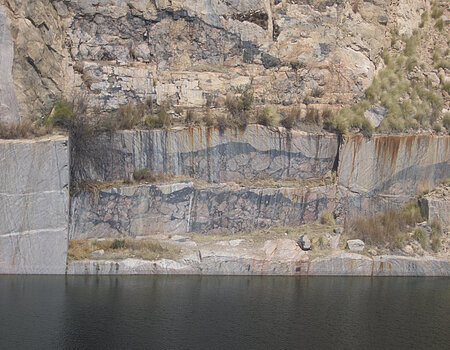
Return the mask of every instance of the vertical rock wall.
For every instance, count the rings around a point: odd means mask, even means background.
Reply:
[[[422,190],[433,188],[441,179],[450,176],[450,137],[446,136],[416,135],[388,136],[375,136],[368,140],[359,134],[345,137],[340,149],[338,180],[339,192],[342,199],[342,209],[345,214],[354,215],[361,213],[373,214],[392,206],[399,206],[412,199]]]
[[[0,85],[0,122],[12,123],[18,120],[18,107],[17,100],[14,89],[12,72],[14,53],[14,45],[10,31],[10,21],[7,15],[6,10],[1,4],[0,6]]]
[[[267,176],[275,179],[288,178],[308,178],[329,176],[334,165],[338,145],[337,136],[332,134],[309,134],[298,131],[289,132],[282,128],[269,128],[258,125],[249,125],[244,131],[237,128],[229,128],[222,130],[207,127],[185,128],[175,128],[164,130],[155,130],[125,131],[101,136],[95,142],[96,155],[86,159],[80,159],[83,172],[77,180],[88,179],[110,180],[130,177],[135,169],[147,168],[156,173],[161,172],[195,177],[210,182],[226,182],[245,178],[250,179],[256,176]]]
[[[63,274],[65,270],[68,234],[69,182],[69,161],[68,142],[67,138],[55,137],[51,139],[35,141],[10,141],[0,140],[0,273],[13,274]]]

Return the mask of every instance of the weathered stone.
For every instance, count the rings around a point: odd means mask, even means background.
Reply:
[[[342,233],[343,230],[342,227],[337,227],[333,229],[333,232],[338,234]]]
[[[438,220],[441,224],[444,229],[450,231],[450,195],[445,192],[440,193],[431,193],[420,198],[419,203],[421,210],[422,215],[430,222],[434,220]]]
[[[0,78],[1,76],[0,85],[0,122],[13,123],[19,121],[18,109],[18,105],[14,89],[14,84],[12,75],[14,52],[14,46],[9,27],[10,21],[7,15],[4,7],[0,4]]]
[[[380,106],[376,105],[378,106],[374,106],[369,109],[364,113],[364,117],[368,119],[373,125],[374,127],[378,127],[380,125],[388,111],[385,107]]]
[[[276,225],[292,225],[315,221],[323,210],[332,211],[335,205],[335,186],[326,186],[308,189],[282,188],[231,187],[226,185],[213,185],[195,190],[192,182],[187,181],[180,183],[153,185],[125,186],[92,192],[88,191],[81,191],[72,197],[71,214],[70,239],[94,237],[112,237],[124,235],[135,236],[149,235],[157,233],[183,234],[189,232],[208,232],[213,231],[231,233]]]
[[[298,243],[299,245],[302,250],[306,251],[311,249],[311,242],[308,237],[307,235],[303,235],[299,238]]]
[[[229,128],[225,130],[204,127],[188,128],[175,128],[166,130],[136,131],[127,131],[101,137],[96,141],[100,154],[94,159],[83,159],[82,167],[86,170],[81,178],[107,180],[129,178],[135,169],[147,168],[156,173],[160,172],[191,176],[211,182],[222,182],[253,178],[257,176],[269,176],[275,179],[324,177],[331,172],[337,151],[337,137],[331,134],[315,135],[297,131],[287,132],[284,128],[272,129],[257,125],[250,125],[243,131],[237,128]]]
[[[340,148],[338,175],[338,191],[341,205],[338,211],[349,216],[379,212],[394,207],[400,207],[414,199],[420,188],[432,188],[450,173],[450,137],[445,136],[419,135],[385,136],[373,136],[370,140],[359,135],[345,136],[344,141]]]
[[[355,240],[347,240],[346,244],[346,248],[353,251],[363,251],[365,246],[365,245],[363,241],[358,239],[353,239]]]
[[[64,274],[66,261],[68,232],[69,182],[69,165],[68,142],[66,138],[56,137],[51,139],[32,141],[10,141],[0,140],[0,273],[31,274]]]
[[[339,245],[341,235],[339,234],[336,235],[331,237],[330,240],[330,248],[333,249],[337,249]]]
[[[91,258],[98,258],[104,255],[105,253],[105,252],[102,248],[101,250],[97,250],[91,253]]]
[[[69,235],[70,239],[76,239],[92,237],[143,236],[159,233],[181,234],[188,232],[191,204],[194,190],[192,182],[187,181],[179,183],[152,185],[124,186],[120,188],[112,188],[93,192],[83,191],[72,197],[71,210],[71,222]]]

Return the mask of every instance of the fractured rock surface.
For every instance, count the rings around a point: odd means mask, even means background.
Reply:
[[[0,273],[31,274],[36,273],[63,274],[65,270],[68,236],[69,180],[69,165],[68,142],[67,138],[57,137],[50,139],[35,141],[0,141],[0,211],[1,215],[0,224]]]

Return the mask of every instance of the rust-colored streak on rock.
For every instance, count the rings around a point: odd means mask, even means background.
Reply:
[[[349,137],[349,141],[352,142],[353,142],[353,146],[352,163],[350,175],[348,178],[348,181],[347,188],[348,186],[349,188],[351,179],[352,179],[355,168],[356,156],[360,147],[361,142],[363,138],[363,136],[361,135],[352,135]]]
[[[401,140],[405,140],[405,136],[379,136],[376,140],[375,149],[377,161],[381,166],[383,170],[381,178],[383,177],[385,168],[388,163],[389,165],[389,169],[392,173],[395,169],[399,151]]]
[[[406,140],[405,151],[406,152],[408,156],[408,160],[411,161],[412,151],[412,147],[416,140],[416,136],[414,135],[408,135],[410,136],[406,136]]]
[[[192,153],[194,150],[194,130],[191,126],[187,131],[188,131],[189,144],[190,150]]]

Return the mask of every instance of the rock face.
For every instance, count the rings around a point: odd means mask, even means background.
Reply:
[[[0,122],[12,123],[18,121],[18,106],[13,84],[12,70],[13,66],[14,50],[14,44],[10,32],[10,21],[7,15],[4,7],[0,5],[0,75],[2,78],[0,81]]]
[[[281,250],[272,256],[263,254],[257,255],[234,250],[222,251],[200,251],[199,255],[177,261],[165,259],[154,261],[148,261],[136,259],[128,259],[120,261],[97,261],[93,260],[75,261],[69,263],[67,273],[71,275],[117,275],[156,274],[247,275],[278,275],[301,276],[316,276],[320,275],[331,276],[450,276],[450,264],[448,260],[441,260],[430,257],[419,258],[415,257],[392,256],[368,257],[352,253],[340,253],[325,257],[310,260],[293,241],[299,251],[295,251],[293,246],[287,242],[285,249],[281,249],[282,243],[276,242],[272,245]]]
[[[68,142],[67,138],[58,137],[52,139],[36,141],[0,141],[0,273],[15,274],[63,274],[65,270],[68,234],[69,182],[69,163]]]
[[[131,237],[149,235],[157,233],[166,233],[177,234],[189,232],[190,213],[194,190],[192,182],[156,185],[126,186],[93,192],[80,192],[71,198],[71,221],[69,239],[76,239],[92,237],[113,237],[123,235]]]
[[[80,178],[108,180],[130,177],[135,169],[147,168],[156,173],[162,172],[177,175],[185,175],[211,182],[224,182],[242,179],[251,179],[257,176],[269,176],[275,179],[290,178],[318,178],[331,174],[338,146],[337,137],[331,134],[315,135],[297,131],[288,132],[283,128],[269,128],[257,125],[249,125],[246,129],[228,128],[222,131],[216,128],[201,127],[191,128],[176,128],[164,130],[136,131],[127,131],[100,136],[95,142],[100,155],[94,159],[83,159],[82,167],[85,171]]]
[[[340,147],[339,156],[338,178],[339,194],[342,205],[341,211],[350,215],[369,214],[380,211],[393,206],[400,206],[413,199],[421,188],[432,188],[450,173],[450,137],[444,136],[417,135],[413,136],[374,136],[369,140],[360,135],[346,136]]]
[[[431,222],[435,219],[441,222],[443,228],[450,231],[450,194],[447,188],[429,194],[419,199],[419,203],[421,210],[423,216],[427,218]]]
[[[3,51],[3,45],[0,40],[0,56],[13,58],[13,80],[4,79],[9,75],[3,75],[3,69],[10,70],[10,59],[1,62],[2,83],[7,91],[14,91],[17,98],[19,110],[19,117],[39,116],[50,111],[56,98],[62,95],[63,91],[70,96],[71,88],[70,80],[67,75],[68,59],[64,48],[65,34],[58,15],[50,0],[4,0],[0,6],[0,29],[4,23],[1,13],[6,13],[10,20],[10,29],[13,41],[13,56],[8,56],[12,48],[8,46],[6,51]],[[18,121],[18,115],[13,112],[11,121]],[[12,106],[12,112],[17,110]],[[10,100],[15,101],[11,96]]]
[[[120,105],[150,99],[160,104],[167,100],[178,106],[199,107],[216,103],[241,86],[249,84],[253,86],[257,103],[302,104],[306,98],[322,103],[334,103],[349,102],[367,88],[380,64],[380,53],[389,43],[388,32],[395,27],[408,36],[416,28],[425,7],[425,0],[394,2],[383,0],[362,3],[353,0],[287,1],[270,0],[264,1],[244,0],[238,1],[204,0],[104,0],[100,1],[72,0],[4,0],[14,35],[14,84],[22,115],[33,115],[42,110],[47,110],[55,98],[61,94],[71,96],[72,90],[87,92],[92,103],[106,110],[116,109]]]
[[[346,244],[346,248],[353,251],[363,251],[365,246],[364,242],[362,240],[358,239],[353,239],[355,240],[347,240]]]
[[[82,191],[72,197],[71,210],[70,238],[75,239],[92,237],[137,236],[164,233],[182,234],[188,232],[202,232],[231,233],[276,225],[292,225],[315,221],[323,210],[332,211],[336,204],[336,186],[326,186],[308,189],[282,188],[274,188],[230,187],[226,185],[215,185],[195,190],[192,181],[171,184],[128,186],[93,192]]]

